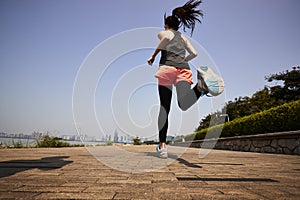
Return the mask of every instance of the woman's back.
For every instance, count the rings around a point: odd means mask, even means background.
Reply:
[[[164,48],[164,49],[161,50],[161,54],[160,65],[174,66],[175,67],[185,69],[190,69],[189,65],[188,64],[185,59],[186,55],[186,46],[185,42],[182,37],[182,34],[178,31],[166,31],[169,36],[169,41]]]

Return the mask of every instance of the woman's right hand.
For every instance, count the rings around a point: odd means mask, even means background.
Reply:
[[[147,61],[150,66],[152,66],[153,63],[155,59],[152,55]]]

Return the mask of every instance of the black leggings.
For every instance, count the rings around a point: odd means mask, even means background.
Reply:
[[[160,142],[166,142],[167,133],[168,127],[168,118],[170,110],[172,95],[172,86],[160,86],[159,84],[158,88],[160,101],[160,109],[159,113],[158,120],[159,138]],[[181,110],[185,111],[193,105],[200,97],[202,93],[197,90],[197,85],[192,88],[191,90],[191,86],[189,82],[185,81],[179,81],[175,86],[176,88],[178,104]]]

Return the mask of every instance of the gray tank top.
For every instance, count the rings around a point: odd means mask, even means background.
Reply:
[[[181,36],[181,33],[177,31],[174,33],[175,35],[172,40],[169,41],[163,50],[161,50],[161,53],[160,66],[164,65],[171,66],[178,68],[186,69],[190,69],[189,65],[185,60],[186,50],[185,43]]]

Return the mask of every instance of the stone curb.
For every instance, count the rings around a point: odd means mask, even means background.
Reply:
[[[240,136],[223,138],[212,139],[198,140],[191,142],[177,142],[172,145],[180,146],[188,146],[198,148],[212,148],[222,150],[247,151],[251,152],[272,153],[283,154],[300,155],[300,131],[292,131],[288,132],[283,132],[263,134],[251,135]]]

